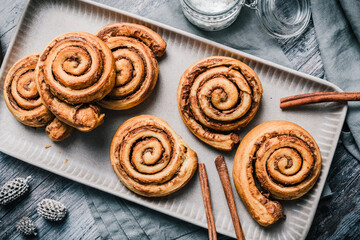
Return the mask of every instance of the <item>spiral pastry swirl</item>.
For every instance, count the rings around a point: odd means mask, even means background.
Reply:
[[[100,100],[106,96],[113,88],[115,83],[115,68],[113,55],[105,43],[95,36],[88,33],[80,32],[70,32],[57,37],[50,42],[41,55],[36,70],[36,74],[38,89],[44,104],[61,121],[81,131],[90,131],[102,123],[104,115],[100,113],[100,108],[92,103]]]
[[[238,60],[228,57],[217,56],[206,58],[196,62],[185,71],[180,80],[177,93],[177,99],[180,115],[187,126],[199,139],[216,148],[222,150],[231,150],[234,145],[240,141],[239,136],[233,132],[247,125],[254,117],[259,107],[263,90],[262,89],[261,83],[256,74],[250,67]]]
[[[39,58],[39,54],[34,54],[22,58],[13,65],[7,74],[4,85],[4,96],[5,102],[8,108],[18,121],[28,126],[35,127],[40,127],[44,126],[53,119],[53,115],[43,104],[38,93],[35,77],[35,69]]]
[[[196,154],[172,129],[165,121],[157,117],[146,115],[142,115],[130,119],[123,123],[116,132],[112,140],[110,151],[110,158],[113,169],[123,184],[132,191],[140,195],[150,197],[158,197],[167,195],[176,191],[185,185],[195,173],[197,166],[197,158]]]
[[[98,31],[97,36],[106,42],[114,55],[116,66],[116,80],[115,87],[110,94],[99,103],[102,107],[115,110],[129,109],[139,104],[149,96],[153,90],[156,84],[159,70],[158,63],[155,57],[163,55],[166,47],[165,41],[156,33],[150,29],[141,25],[126,23],[109,24]]]
[[[156,57],[160,57],[164,55],[166,48],[166,42],[162,39],[160,35],[154,31],[142,25],[131,23],[121,22],[123,23],[116,23],[107,25],[100,29],[96,34],[97,36],[105,42],[114,37],[122,36],[139,40],[149,47]]]
[[[252,216],[260,225],[265,226],[271,225],[279,219],[283,217],[282,207],[278,201],[269,200],[269,195],[273,198],[283,200],[290,200],[299,198],[308,192],[315,184],[320,174],[321,168],[321,158],[320,151],[314,139],[309,133],[299,126],[293,123],[284,121],[270,121],[259,125],[250,131],[241,142],[235,156],[233,171],[233,177],[236,188],[244,204]],[[256,185],[257,182],[263,191],[260,191]]]

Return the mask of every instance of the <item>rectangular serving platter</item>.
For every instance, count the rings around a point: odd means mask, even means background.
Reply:
[[[167,43],[167,54],[159,60],[160,75],[154,91],[146,101],[132,109],[124,111],[105,111],[106,115],[105,123],[90,133],[77,132],[66,141],[59,143],[52,143],[45,134],[43,128],[33,128],[22,125],[9,113],[2,96],[0,102],[0,151],[24,161],[62,176],[137,203],[183,220],[207,228],[199,181],[197,174],[183,189],[169,196],[160,198],[146,198],[135,195],[122,185],[112,170],[109,159],[109,149],[111,140],[116,130],[123,122],[131,117],[143,114],[150,114],[163,118],[198,154],[199,162],[205,163],[208,173],[216,227],[218,232],[231,237],[235,237],[234,231],[223,190],[214,163],[216,155],[224,154],[231,177],[231,172],[236,148],[230,152],[221,152],[210,147],[200,141],[187,129],[178,112],[176,102],[176,93],[179,80],[183,72],[195,61],[208,56],[221,55],[236,58],[248,64],[258,75],[263,85],[264,92],[260,109],[251,123],[239,133],[241,137],[258,124],[271,120],[285,120],[297,123],[311,133],[320,147],[323,163],[320,177],[314,188],[301,199],[290,201],[282,201],[287,219],[265,229],[253,220],[244,206],[232,185],[241,222],[247,239],[305,239],[311,225],[331,163],[348,106],[338,103],[329,103],[300,107],[295,110],[280,110],[279,101],[281,97],[307,92],[324,91],[341,91],[338,87],[326,81],[293,70],[171,27],[116,9],[87,1],[29,0],[18,25],[16,33],[9,47],[0,72],[1,79],[0,84],[1,90],[7,71],[19,58],[32,53],[41,52],[48,42],[59,34],[72,31],[82,31],[93,33],[106,24],[117,22],[135,22],[151,28],[160,34]],[[49,143],[53,147],[44,149]]]

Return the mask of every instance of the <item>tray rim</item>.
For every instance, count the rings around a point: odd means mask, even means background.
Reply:
[[[316,82],[334,89],[335,91],[342,92],[344,91],[334,84],[325,80],[290,68],[236,49],[227,46],[186,31],[173,27],[157,21],[150,19],[113,7],[100,3],[94,2],[90,0],[77,0],[80,2],[98,7],[110,11],[151,24],[176,33],[207,44],[239,55],[243,57],[269,66],[294,75],[303,78]],[[193,219],[187,216],[178,214],[174,215],[166,209],[163,208],[156,205],[147,205],[142,202],[136,202],[136,199],[132,198],[131,195],[119,195],[119,193],[110,189],[102,189],[98,184],[90,182],[86,182],[86,179],[76,176],[71,175],[53,166],[42,165],[41,163],[30,161],[16,153],[12,153],[0,146],[0,151],[8,155],[30,164],[58,175],[113,195],[141,205],[145,207],[182,220],[207,229],[208,228],[207,224]],[[23,24],[25,16],[32,1],[40,2],[37,0],[27,0],[20,18],[17,24],[15,32],[11,40],[2,62],[2,65],[0,69],[0,81],[3,76],[8,60],[12,51],[20,30],[20,26]],[[324,188],[325,182],[328,176],[329,170],[332,163],[337,144],[334,144],[331,148],[328,155],[329,163],[324,167],[323,180],[316,183],[322,185],[320,195]],[[305,239],[311,227],[320,199],[320,197],[313,202],[316,207],[309,215],[312,221],[308,221],[303,235],[301,239]],[[342,109],[338,111],[341,113],[339,124],[343,125],[345,121],[346,115],[348,108],[348,104],[342,104]],[[221,229],[217,229],[217,232],[230,237],[235,237],[235,233]],[[334,134],[334,139],[339,139],[342,127],[339,127]]]

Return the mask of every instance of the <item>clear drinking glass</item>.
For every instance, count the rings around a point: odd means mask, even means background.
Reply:
[[[198,8],[192,4],[193,0],[180,0],[184,14],[190,22],[202,29],[210,31],[215,31],[223,29],[231,25],[237,18],[243,6],[253,9],[256,13],[258,19],[263,27],[271,36],[279,38],[289,38],[301,34],[306,28],[310,20],[311,12],[309,0],[239,0],[235,1],[225,9],[218,12],[207,12]]]

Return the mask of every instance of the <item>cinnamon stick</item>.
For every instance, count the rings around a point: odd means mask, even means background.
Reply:
[[[206,215],[207,219],[208,228],[209,240],[215,240],[217,239],[215,223],[213,215],[209,188],[207,174],[206,170],[205,165],[204,163],[199,163],[198,167],[199,171],[200,182],[202,193],[205,210]]]
[[[326,102],[331,102],[352,101],[360,101],[360,92],[315,92],[313,93],[309,93],[291,96],[283,98],[280,99],[280,108],[283,108],[281,109],[297,106],[308,104]]]
[[[215,163],[217,169],[223,188],[232,219],[237,239],[245,240],[245,238],[241,225],[237,212],[236,206],[233,193],[227,168],[226,163],[223,156],[217,156]]]

